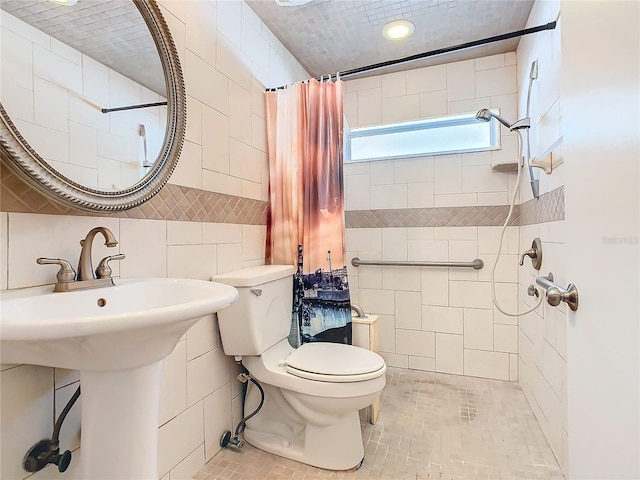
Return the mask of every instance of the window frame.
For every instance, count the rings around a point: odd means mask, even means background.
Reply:
[[[374,162],[379,161],[456,154],[489,151],[501,149],[501,137],[498,122],[492,120],[488,122],[481,122],[475,118],[476,111],[459,114],[428,118],[399,123],[362,127],[351,129],[347,127],[345,134],[345,148],[344,163],[351,163]],[[474,124],[477,123],[485,123],[489,129],[490,146],[480,148],[458,148],[450,150],[428,151],[412,154],[405,154],[363,159],[352,159],[352,139],[392,133],[410,132],[414,131]]]

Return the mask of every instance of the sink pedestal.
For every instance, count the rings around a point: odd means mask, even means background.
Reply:
[[[238,291],[231,286],[200,280],[165,278],[143,278],[139,279],[119,279],[114,286],[53,293],[50,285],[0,292],[0,363],[32,364],[80,371],[82,395],[80,480],[158,480],[158,432],[161,380],[164,361],[188,329],[202,318],[229,306],[238,298]]]
[[[81,421],[81,479],[86,480],[158,480],[158,462],[157,453],[160,391],[164,359],[148,365],[125,370],[100,372],[96,371],[80,371],[82,408]]]

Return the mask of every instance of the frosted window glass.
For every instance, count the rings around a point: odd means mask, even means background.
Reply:
[[[349,134],[349,154],[346,160],[355,162],[360,161],[466,152],[488,150],[498,148],[496,130],[494,126],[495,122],[480,122],[472,115],[449,117],[408,123],[358,129],[353,129]]]

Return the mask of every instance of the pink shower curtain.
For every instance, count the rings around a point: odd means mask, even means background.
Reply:
[[[266,255],[268,264],[290,264],[298,268],[294,284],[294,300],[290,343],[295,346],[308,341],[328,341],[351,343],[351,315],[344,243],[343,132],[343,82],[312,80],[267,93],[267,125],[270,179]]]

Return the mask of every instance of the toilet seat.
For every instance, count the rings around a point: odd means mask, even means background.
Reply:
[[[324,342],[316,342],[304,344],[289,355],[285,362],[286,371],[291,374],[306,379],[320,381],[342,383],[363,381],[378,377],[384,373],[386,366],[383,359],[377,354],[366,349],[350,345]]]

